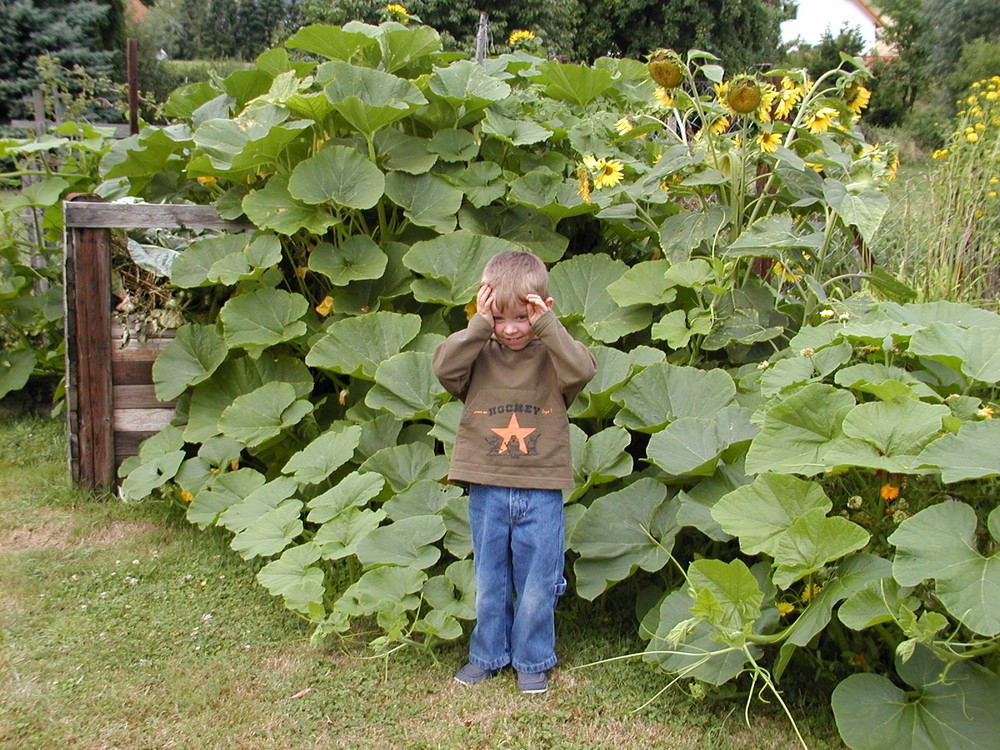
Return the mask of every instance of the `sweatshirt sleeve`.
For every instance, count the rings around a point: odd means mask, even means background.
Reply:
[[[464,399],[470,381],[475,360],[492,335],[492,326],[479,314],[473,316],[466,328],[452,334],[443,342],[436,347],[432,359],[432,367],[435,375],[447,392],[459,399]]]
[[[532,332],[548,349],[565,402],[568,407],[583,388],[596,374],[597,366],[594,357],[586,347],[571,336],[553,312],[546,312],[536,320],[532,327]]]

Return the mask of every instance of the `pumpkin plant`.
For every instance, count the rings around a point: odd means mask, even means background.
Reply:
[[[104,158],[102,195],[212,202],[225,218],[247,217],[255,229],[244,234],[200,238],[176,257],[169,282],[189,292],[188,320],[153,366],[157,394],[179,402],[174,421],[122,467],[121,496],[136,500],[157,492],[183,503],[193,524],[227,528],[236,553],[261,562],[257,580],[313,625],[316,638],[347,634],[358,617],[378,624],[378,651],[460,637],[474,612],[466,495],[443,481],[460,410],[433,379],[429,362],[435,344],[466,323],[484,263],[498,251],[528,248],[548,263],[556,313],[593,352],[600,369],[571,408],[576,487],[566,495],[567,539],[575,591],[590,600],[623,581],[655,587],[658,597],[643,596],[642,632],[651,640],[646,659],[675,674],[719,685],[749,670],[773,689],[795,653],[839,642],[831,614],[842,601],[869,602],[882,585],[895,592],[889,620],[935,655],[957,648],[936,637],[934,604],[922,605],[916,569],[896,575],[890,556],[910,542],[849,512],[846,490],[877,485],[871,474],[956,482],[948,440],[976,441],[983,421],[968,410],[991,376],[983,351],[993,327],[956,320],[956,331],[935,329],[926,317],[944,312],[850,296],[859,287],[905,301],[910,290],[872,264],[865,251],[885,209],[881,189],[893,170],[892,148],[866,146],[850,128],[865,71],[857,60],[811,84],[799,70],[729,80],[709,53],[664,54],[682,80],[661,90],[640,61],[605,58],[588,67],[547,61],[519,50],[478,65],[442,50],[437,33],[427,27],[391,23],[306,27],[244,71],[176,90],[164,108],[176,123],[116,143]],[[986,641],[958,654],[964,664],[985,653]],[[786,625],[794,598],[811,602]],[[967,627],[956,603],[955,627]]]

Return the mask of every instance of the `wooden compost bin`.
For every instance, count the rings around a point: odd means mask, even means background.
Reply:
[[[152,363],[171,338],[167,331],[144,342],[133,340],[122,346],[123,334],[112,313],[111,270],[111,230],[166,228],[245,230],[251,225],[221,219],[213,206],[154,204],[108,204],[82,195],[64,202],[64,286],[67,442],[68,462],[73,483],[92,489],[115,487],[117,467],[124,459],[137,453],[139,443],[165,426],[173,415],[173,402],[157,402],[151,376]]]

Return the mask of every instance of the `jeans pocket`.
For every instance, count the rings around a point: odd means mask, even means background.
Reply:
[[[567,588],[567,582],[564,576],[560,576],[559,580],[555,583],[555,594],[557,597],[563,595]]]

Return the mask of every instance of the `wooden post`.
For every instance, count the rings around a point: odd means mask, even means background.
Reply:
[[[475,61],[481,65],[484,62],[487,44],[488,21],[489,15],[485,12],[481,12],[476,38]]]
[[[137,39],[128,37],[127,42],[126,58],[129,116],[130,134],[134,135],[139,132],[138,117],[138,87],[137,64]]]
[[[68,450],[73,482],[92,489],[113,487],[115,482],[115,456],[112,411],[111,304],[110,229],[67,227],[65,231],[65,259],[64,274],[66,337],[65,351],[68,394],[67,407]],[[92,201],[100,199],[77,196],[76,201]]]

